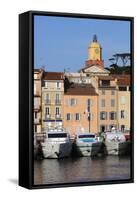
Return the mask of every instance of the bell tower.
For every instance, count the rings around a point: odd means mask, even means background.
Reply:
[[[88,48],[88,60],[102,60],[102,48],[100,44],[99,44],[97,40],[97,36],[95,34],[93,37],[93,40],[90,44]]]
[[[88,48],[88,61],[87,59],[86,64],[87,68],[88,66],[97,65],[101,67],[102,68],[104,68],[104,63],[102,59],[102,48],[97,39],[97,35],[93,35],[93,39]]]

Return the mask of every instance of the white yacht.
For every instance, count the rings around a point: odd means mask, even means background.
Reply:
[[[42,143],[42,147],[43,153],[44,158],[58,158],[69,157],[71,153],[72,147],[72,143],[71,143],[69,134],[62,128],[54,128],[56,129],[51,129],[46,131],[45,141]]]
[[[130,142],[128,141],[126,141],[126,137],[125,137],[124,133],[123,133],[120,131],[115,130],[114,126],[112,129],[112,131],[108,132],[105,133],[105,140],[106,150],[108,155],[125,155],[129,153],[130,151]]]
[[[74,151],[76,155],[81,156],[95,156],[99,154],[101,150],[102,146],[102,142],[98,141],[98,140],[95,134],[93,133],[83,132],[85,133],[78,133],[76,136],[76,138],[74,144]]]

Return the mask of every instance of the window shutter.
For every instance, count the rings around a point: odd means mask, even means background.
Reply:
[[[107,112],[105,112],[105,118],[107,121]]]

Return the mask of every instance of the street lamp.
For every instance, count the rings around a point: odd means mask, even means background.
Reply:
[[[88,116],[89,126],[89,134],[90,132],[90,126],[91,114],[92,113],[88,112]]]

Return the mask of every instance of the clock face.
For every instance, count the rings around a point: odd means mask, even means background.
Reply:
[[[99,53],[99,49],[97,47],[95,50],[96,55],[97,54]]]

